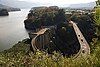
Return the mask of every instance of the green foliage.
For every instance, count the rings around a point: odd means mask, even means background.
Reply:
[[[38,23],[37,22],[38,19],[40,25],[44,25],[48,26],[49,25],[53,25],[57,23],[64,22],[65,20],[65,13],[63,9],[58,9],[60,8],[57,9],[49,7],[42,9],[37,8],[36,10],[32,11],[34,16],[35,16],[34,23]],[[37,24],[37,25],[38,25],[39,24]]]
[[[100,8],[96,8],[95,12],[96,11],[94,18],[95,17],[96,24],[99,25],[100,25]]]
[[[94,19],[95,17],[96,27],[97,34],[99,41],[100,39],[100,7],[97,7],[95,10],[96,13],[95,14]]]
[[[3,51],[4,52],[0,52],[0,67],[99,67],[100,65],[100,57],[99,59],[100,55],[100,48],[99,50],[100,46],[100,42],[95,43],[97,44],[97,45],[93,51],[88,57],[87,55],[87,58],[82,57],[80,58],[75,59],[69,58],[64,57],[64,56],[57,52],[53,52],[53,53],[52,55],[42,51],[37,50],[37,52],[33,53],[33,52],[29,50],[30,46],[28,43],[27,45],[25,41],[27,40],[23,40],[23,41],[18,43],[11,48],[11,49]]]

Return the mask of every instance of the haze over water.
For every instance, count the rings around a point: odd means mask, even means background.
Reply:
[[[11,47],[19,41],[24,40],[22,39],[28,38],[28,34],[24,27],[24,23],[23,22],[26,18],[27,15],[29,11],[28,9],[23,9],[22,11],[10,12],[9,11],[9,16],[0,16],[0,51],[4,51],[3,50],[11,48]]]

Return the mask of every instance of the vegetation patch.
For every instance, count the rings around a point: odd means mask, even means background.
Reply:
[[[100,42],[98,41],[92,46],[96,45],[92,50],[92,52],[89,56],[85,57],[83,57],[75,59],[71,58],[66,58],[68,57],[64,56],[58,52],[55,52],[54,50],[53,54],[49,54],[45,52],[37,50],[34,54],[30,49],[30,44],[28,43],[29,39],[25,39],[25,40],[19,42],[11,48],[8,50],[6,50],[2,52],[0,52],[0,66],[3,67],[46,67],[44,66],[51,67],[99,67],[100,65],[100,57],[99,59],[100,55],[100,48],[99,50],[100,46]]]

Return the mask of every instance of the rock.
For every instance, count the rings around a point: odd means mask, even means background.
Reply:
[[[2,9],[1,11],[0,9],[0,16],[8,16],[9,14],[7,10],[6,9]]]

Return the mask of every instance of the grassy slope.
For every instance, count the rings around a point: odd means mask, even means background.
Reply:
[[[62,56],[61,54],[54,52],[54,55],[48,55],[47,53],[38,51],[34,54],[29,49],[30,47],[28,43],[27,45],[24,41],[26,40],[23,41],[18,43],[10,49],[8,50],[6,50],[0,53],[0,67],[7,67],[11,66],[22,67],[30,67],[34,66],[39,67],[45,67],[45,66],[49,67],[53,66],[51,67],[95,67],[93,66],[98,67],[100,66],[100,57],[99,59],[100,55],[100,51],[99,46],[100,48],[99,42],[95,44],[97,44],[97,45],[91,54],[92,55],[87,56],[87,58],[79,58],[75,60],[74,60],[71,58],[67,58]]]
[[[54,55],[49,55],[46,53],[38,51],[34,54],[29,50],[30,48],[29,44],[26,43],[26,40],[22,40],[24,41],[18,43],[11,48],[12,49],[6,50],[0,53],[0,67],[7,67],[11,66],[22,67],[33,67],[31,66],[40,67],[47,67],[45,66],[50,67],[100,67],[100,57],[99,59],[100,55],[100,44],[99,40],[96,42],[91,44],[93,44],[91,47],[92,51],[91,49],[91,53],[88,57],[87,55],[87,58],[79,58],[75,60],[72,60],[72,58],[68,58],[64,57],[58,53],[54,52]],[[96,24],[100,25],[100,15],[100,11],[97,10],[100,10],[100,9],[97,9],[96,12],[95,16],[96,18],[95,17],[96,21]],[[98,32],[100,31],[98,27],[97,33]],[[99,19],[97,19],[98,17],[96,17],[98,15],[99,16]],[[98,35],[100,35],[99,32]]]
[[[96,22],[97,28],[97,34],[100,38],[100,7],[98,7],[97,9],[96,7],[96,12],[94,17]]]

